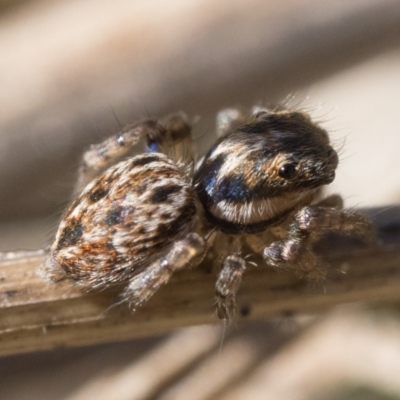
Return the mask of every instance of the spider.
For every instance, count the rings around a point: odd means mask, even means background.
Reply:
[[[324,278],[326,270],[311,248],[326,231],[337,231],[363,236],[368,235],[371,227],[369,221],[358,213],[342,209],[340,196],[331,196],[319,202],[315,202],[320,188],[334,180],[338,157],[329,140],[328,134],[305,113],[282,109],[254,108],[249,114],[235,109],[224,110],[218,114],[215,143],[203,158],[196,161],[192,147],[191,124],[185,113],[176,113],[160,119],[147,119],[128,126],[116,135],[90,148],[83,156],[75,189],[75,198],[62,219],[48,257],[42,267],[46,277],[54,282],[68,277],[85,289],[104,288],[114,284],[126,284],[122,297],[136,309],[148,301],[161,286],[167,283],[174,272],[199,263],[210,248],[221,258],[221,266],[215,288],[217,316],[222,319],[229,319],[235,311],[235,299],[246,265],[247,252],[261,254],[268,266],[292,271],[311,280],[319,281]],[[146,153],[128,157],[128,153],[143,137],[146,143]]]

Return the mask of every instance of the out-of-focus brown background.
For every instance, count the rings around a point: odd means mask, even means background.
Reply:
[[[223,107],[276,103],[290,97],[290,105],[310,111],[328,130],[341,155],[341,163],[336,180],[328,190],[343,194],[347,206],[364,207],[400,203],[400,134],[398,94],[400,90],[400,2],[367,0],[324,2],[313,0],[264,1],[158,0],[72,0],[0,1],[0,250],[37,248],[48,242],[70,194],[80,156],[87,146],[118,130],[120,126],[146,115],[159,116],[182,109],[198,121],[194,130],[199,151],[204,151],[212,140],[215,113]],[[192,328],[171,336],[90,348],[58,351],[5,358],[0,361],[0,399],[64,399],[215,398],[328,399],[332,398],[373,399],[400,398],[400,323],[395,311],[376,311],[352,309],[336,311],[322,318],[312,317],[254,323],[244,327],[228,326],[221,346],[221,326]]]

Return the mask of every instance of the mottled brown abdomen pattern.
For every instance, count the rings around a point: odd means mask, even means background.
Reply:
[[[172,243],[183,238],[192,230],[196,213],[196,202],[193,190],[176,164],[160,153],[150,153],[137,156],[117,164],[107,170],[87,186],[67,211],[60,226],[48,260],[45,267],[50,273],[56,269],[61,267],[67,276],[78,281],[80,285],[94,287],[124,281],[146,268],[152,261],[161,257],[168,251]]]

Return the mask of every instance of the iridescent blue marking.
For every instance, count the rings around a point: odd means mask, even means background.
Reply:
[[[208,195],[212,196],[214,192],[214,190],[216,183],[216,177],[212,175],[211,176],[207,176],[204,180],[206,182],[205,185],[205,189]]]
[[[158,143],[155,141],[151,141],[153,142],[149,142],[146,147],[146,152],[150,153],[155,152],[160,152],[160,148]]]
[[[240,202],[251,201],[254,195],[249,189],[248,185],[240,171],[238,171],[238,174],[233,176],[227,177],[221,180],[218,186],[218,194],[217,192],[218,201],[225,200],[236,202]]]
[[[223,178],[219,177],[219,172],[221,167],[226,160],[226,155],[222,155],[208,165],[203,171],[202,181],[204,190],[212,201],[214,203],[224,200],[236,202],[250,201],[253,195],[250,191],[246,181],[241,173],[240,168],[236,173]]]

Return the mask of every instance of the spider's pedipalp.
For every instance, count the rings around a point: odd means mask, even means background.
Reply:
[[[370,241],[373,237],[372,225],[368,219],[361,214],[346,210],[342,210],[332,207],[323,207],[319,205],[310,205],[302,208],[294,215],[294,219],[289,228],[289,234],[288,239],[274,242],[263,250],[263,256],[267,263],[278,269],[293,270],[300,276],[304,276],[313,281],[321,281],[325,278],[326,272],[321,262],[312,250],[313,245],[327,232],[339,232],[343,234],[358,236],[366,241]]]

